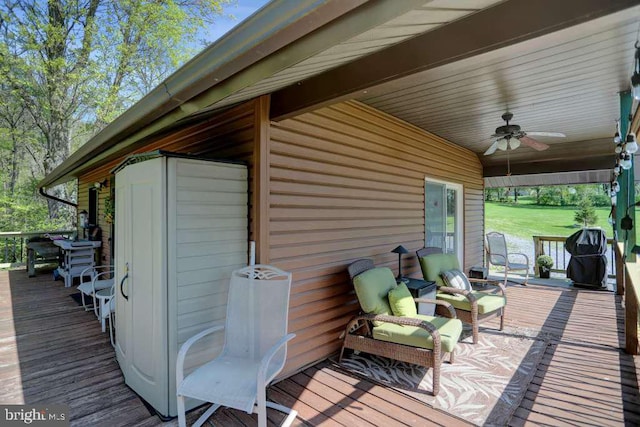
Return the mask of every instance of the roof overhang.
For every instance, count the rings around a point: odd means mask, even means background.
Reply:
[[[153,137],[198,118],[265,94],[272,94],[271,118],[277,120],[346,99],[354,98],[481,154],[479,135],[490,135],[506,103],[524,108],[514,112],[519,121],[527,118],[524,111],[530,109],[532,122],[544,112],[559,120],[571,107],[571,99],[548,108],[531,100],[530,93],[509,92],[506,88],[517,80],[499,67],[511,59],[532,65],[545,49],[560,49],[558,64],[565,60],[562,50],[571,41],[589,47],[592,34],[601,36],[602,28],[624,21],[623,37],[616,33],[623,46],[617,53],[616,72],[601,71],[607,80],[599,89],[599,98],[617,101],[617,88],[629,83],[625,67],[627,56],[630,21],[638,18],[640,0],[506,0],[479,0],[472,2],[449,0],[366,1],[362,0],[274,0],[184,66],[73,154],[38,185],[48,187],[67,181],[114,158],[127,154]],[[534,158],[524,148],[514,152],[510,161],[522,176],[540,173],[561,173],[579,170],[601,171],[611,167],[612,151],[601,117],[598,132],[587,132]],[[491,158],[482,158],[485,176],[492,177],[506,174],[506,157],[499,153]],[[583,109],[584,116],[577,120],[575,111],[565,119],[575,127],[590,125],[589,109]],[[479,96],[470,99],[467,91],[478,81]],[[589,58],[599,58],[599,51],[587,51]],[[453,102],[447,102],[447,93],[454,93]],[[568,64],[563,70],[575,70],[575,64]],[[581,157],[577,162],[567,163],[577,154]],[[544,83],[546,75],[533,74]],[[514,15],[527,17],[513,21]],[[481,73],[470,78],[465,73]]]
[[[261,77],[260,67],[263,60],[320,28],[364,4],[368,0],[273,0],[187,63],[81,147],[39,183],[39,187],[51,187],[75,178],[78,174],[103,160],[111,152],[124,149],[130,144],[169,127],[200,109],[192,103],[214,86],[220,93],[232,93],[240,86],[250,85]],[[253,76],[242,76],[245,80],[231,78],[248,69],[253,69]],[[300,58],[287,58],[294,64]],[[285,60],[282,66],[292,65]]]

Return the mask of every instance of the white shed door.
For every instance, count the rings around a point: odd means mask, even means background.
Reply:
[[[166,264],[165,260],[166,242],[166,195],[164,190],[166,175],[166,158],[158,158],[128,166],[116,176],[116,203],[117,207],[115,252],[117,277],[121,281],[128,264],[128,277],[118,291],[117,307],[116,311],[119,361],[127,384],[158,411],[165,414],[168,410],[167,388],[168,384],[167,371]]]

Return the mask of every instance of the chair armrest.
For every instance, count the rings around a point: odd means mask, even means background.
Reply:
[[[506,256],[502,254],[497,253],[493,253],[489,252],[488,254],[489,258],[489,262],[493,264],[491,261],[491,258],[494,257],[499,257],[503,259],[505,264],[508,263],[508,256]]]
[[[529,259],[527,255],[523,253],[509,253],[506,255],[511,256],[513,255],[523,257],[526,261],[527,266],[529,266]]]
[[[84,277],[87,276],[91,277],[91,279],[93,279],[95,268],[93,265],[82,270],[79,276],[80,277],[80,281],[82,282]]]
[[[437,327],[430,322],[414,318],[406,317],[401,317],[385,315],[367,314],[361,314],[353,317],[347,326],[347,332],[351,324],[360,320],[377,321],[391,323],[406,326],[412,326],[421,328],[428,332],[432,337],[434,345],[433,351],[441,352],[441,338]]]
[[[451,294],[455,294],[462,295],[472,304],[477,304],[477,298],[469,291],[461,289],[443,286],[438,288],[438,290]]]
[[[442,306],[446,308],[449,315],[449,316],[446,317],[453,318],[457,318],[455,310],[451,304],[449,302],[440,300],[428,299],[421,298],[417,298],[413,300],[417,303],[425,303],[434,304],[438,306]]]
[[[273,379],[280,371],[284,365],[284,360],[286,360],[286,343],[294,338],[297,335],[290,333],[283,337],[274,345],[268,350],[261,360],[257,376],[257,387],[258,391],[265,388],[267,384],[271,382]],[[267,372],[273,358],[284,345],[285,347],[284,352],[283,365],[281,367],[271,374],[270,378],[267,378]]]
[[[477,279],[469,278],[470,283],[475,283],[492,286],[498,287],[502,295],[506,297],[506,289],[502,281],[495,280],[481,279]]]
[[[182,382],[184,378],[184,374],[183,372],[184,366],[184,362],[187,353],[192,345],[199,340],[208,335],[222,330],[224,329],[225,325],[217,325],[203,331],[195,335],[187,340],[181,347],[178,354],[176,361],[176,386],[179,386]]]

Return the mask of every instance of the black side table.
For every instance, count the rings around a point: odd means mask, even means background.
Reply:
[[[436,299],[436,284],[432,281],[425,281],[420,279],[408,278],[404,278],[404,280],[410,280],[406,284],[413,297],[416,298]],[[435,304],[421,303],[417,303],[418,314],[433,316],[435,312]]]

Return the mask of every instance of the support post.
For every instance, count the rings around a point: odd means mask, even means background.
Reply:
[[[616,217],[616,228],[618,237],[618,241],[625,241],[624,253],[626,261],[635,262],[635,255],[632,251],[636,243],[635,234],[635,228],[637,225],[635,222],[635,209],[631,206],[635,203],[634,180],[634,163],[632,154],[632,164],[631,168],[627,170],[623,170],[617,179],[620,186],[620,191],[617,196]],[[619,94],[620,100],[620,136],[625,139],[629,130],[629,118],[632,106],[632,97],[630,91],[626,91]],[[633,221],[634,229],[627,231],[621,229],[621,220],[628,214]]]
[[[256,253],[257,263],[262,264],[268,264],[270,260],[269,253],[270,248],[269,239],[269,203],[270,159],[270,122],[269,117],[270,97],[266,95],[259,98],[255,101],[254,126],[253,180],[253,216],[252,220],[254,237],[253,238],[256,242]]]

